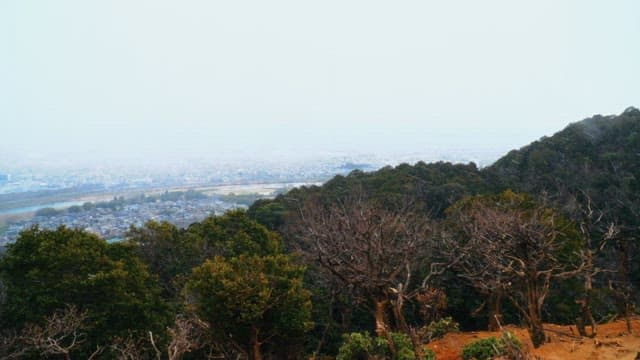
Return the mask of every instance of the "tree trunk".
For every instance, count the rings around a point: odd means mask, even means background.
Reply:
[[[585,337],[587,336],[584,320],[584,316],[582,314],[575,319],[575,324],[577,329],[580,336]]]
[[[539,305],[539,297],[535,287],[535,281],[527,287],[527,306],[529,322],[528,327],[528,331],[534,347],[537,348],[546,342],[546,336],[544,332],[540,306]]]
[[[631,320],[631,316],[633,312],[633,308],[630,301],[628,299],[625,305],[625,318],[628,334],[632,334],[633,330]]]
[[[382,300],[379,299],[375,301],[375,311],[376,333],[379,336],[384,337],[388,331],[388,327],[386,319],[386,306],[388,301],[386,299]]]
[[[404,333],[409,334],[410,330],[403,313],[403,307],[404,303],[403,294],[399,292],[397,299],[391,303],[394,318],[396,327],[397,330]]]
[[[252,332],[253,332],[252,337],[252,360],[261,360],[263,359],[261,351],[261,346],[262,344],[259,340],[259,331],[257,328],[253,327]]]
[[[538,348],[539,347],[546,342],[546,336],[543,329],[542,322],[540,321],[536,321],[536,323],[534,323],[530,324],[528,331],[530,335],[534,348]]]
[[[590,323],[592,331],[593,336],[595,336],[595,323],[591,322],[592,316],[589,310],[589,306],[587,296],[586,296],[581,299],[575,301],[580,307],[580,314],[575,320],[575,324],[580,336],[587,337],[588,335],[586,331],[586,327],[588,322]]]
[[[393,340],[391,336],[391,333],[387,331],[387,332],[384,333],[384,337],[386,338],[387,343],[389,347],[390,354],[392,359],[395,359],[397,354],[396,345]]]
[[[582,302],[580,303],[581,307],[582,320],[584,336],[586,336],[586,324],[589,323],[591,327],[591,337],[595,337],[597,333],[597,325],[595,320],[593,316],[591,305],[591,300],[593,289],[593,276],[592,269],[594,268],[593,259],[593,252],[589,247],[587,254],[587,265],[586,263],[587,270],[584,277],[584,297]]]
[[[585,293],[584,298],[575,302],[580,305],[580,316],[576,320],[576,326],[581,336],[585,336],[595,337],[597,334],[597,324],[593,316],[591,306],[591,287],[585,287]],[[591,334],[588,334],[586,330],[588,324],[591,328]]]
[[[415,358],[418,359],[422,359],[424,358],[424,354],[423,345],[419,335],[415,329],[411,328],[409,332],[409,335],[411,339],[414,348]]]
[[[632,307],[630,299],[631,288],[628,277],[630,272],[629,255],[631,250],[630,245],[630,239],[626,238],[619,240],[618,251],[619,249],[618,282],[616,292],[620,305],[619,304],[620,311],[626,322],[627,326],[627,330],[630,335],[632,332],[632,328],[630,318],[632,314]]]
[[[489,316],[488,323],[488,331],[499,331],[502,321],[501,309],[502,301],[502,291],[495,291],[489,295],[487,302],[488,312]]]

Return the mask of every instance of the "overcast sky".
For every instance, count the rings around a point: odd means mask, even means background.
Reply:
[[[47,154],[69,158],[115,158],[129,155],[187,157],[196,154],[266,156],[284,152],[295,156],[333,151],[385,153],[418,152],[431,147],[514,148],[563,128],[567,124],[595,114],[621,113],[627,106],[640,106],[640,1],[558,1],[373,1],[325,0],[257,1],[65,0],[1,0],[0,5],[0,162],[22,154]]]

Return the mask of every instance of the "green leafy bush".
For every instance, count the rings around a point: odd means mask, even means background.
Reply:
[[[343,335],[343,344],[340,348],[335,360],[350,360],[367,359],[373,352],[373,341],[368,333],[364,332],[365,333],[352,333]]]
[[[510,359],[512,354],[521,354],[522,342],[512,333],[507,331],[502,334],[500,339],[492,337],[475,341],[463,347],[462,356],[463,360],[485,360],[492,359],[497,356],[505,355]]]
[[[502,351],[502,347],[500,342],[494,337],[490,337],[485,339],[481,339],[464,346],[463,349],[462,356],[463,360],[469,360],[473,359],[478,360],[486,360],[491,359],[496,356],[500,355]]]
[[[446,317],[430,323],[426,326],[421,329],[419,333],[421,339],[425,342],[429,342],[443,337],[448,333],[459,332],[459,324],[450,317]]]
[[[426,348],[424,348],[424,355],[423,360],[436,360],[436,355],[434,351],[430,349]]]
[[[367,332],[361,333],[353,333],[343,335],[344,341],[336,357],[336,360],[354,360],[383,359],[406,360],[417,360],[413,347],[413,343],[406,334],[398,333],[391,333],[390,337],[394,344],[396,354],[392,358],[390,347],[387,339],[383,337],[378,337],[372,338]],[[429,349],[425,349],[425,354],[422,360],[435,360],[435,353]]]
[[[391,340],[394,344],[396,351],[395,360],[416,360],[416,358],[411,339],[405,334],[399,333],[391,333],[390,336]],[[380,343],[380,349],[384,351],[384,356],[385,354],[387,358],[391,358],[391,353],[388,342],[386,339],[378,337],[377,339],[382,340]]]

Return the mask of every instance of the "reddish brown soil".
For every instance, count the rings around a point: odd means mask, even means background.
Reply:
[[[636,319],[632,322],[633,334],[626,334],[626,325],[624,321],[616,321],[598,326],[598,333],[595,338],[583,337],[579,336],[574,326],[563,326],[551,324],[545,324],[545,331],[550,341],[537,349],[534,349],[529,339],[526,329],[510,326],[505,327],[505,330],[511,331],[522,341],[525,351],[539,359],[553,360],[635,360],[640,350],[640,319]],[[500,338],[500,332],[467,332],[448,334],[443,338],[426,345],[437,353],[437,360],[460,360],[463,346],[476,340],[493,336]]]

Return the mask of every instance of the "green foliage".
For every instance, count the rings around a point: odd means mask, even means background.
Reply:
[[[450,317],[447,317],[434,321],[433,321],[426,326],[420,329],[420,337],[428,342],[444,337],[448,333],[452,333],[459,332],[459,324]]]
[[[343,343],[336,357],[336,360],[385,359],[402,360],[416,360],[416,356],[414,350],[413,345],[410,339],[406,334],[398,333],[390,333],[389,336],[394,346],[396,352],[395,356],[392,356],[388,339],[383,337],[377,337],[373,338],[366,332],[360,333],[343,334]],[[422,360],[435,360],[435,354],[429,349],[425,349],[425,354]]]
[[[282,203],[264,199],[260,199],[253,203],[247,212],[248,216],[262,224],[271,230],[276,230],[280,228],[284,225],[284,220],[286,213],[286,208]]]
[[[202,238],[206,241],[208,247],[207,251],[211,254],[229,257],[237,256],[241,254],[270,255],[281,253],[281,241],[279,236],[275,233],[268,230],[264,226],[249,218],[244,210],[233,210],[228,212],[221,216],[213,216],[206,219],[201,222],[190,225],[187,231]]]
[[[423,360],[436,360],[436,355],[434,351],[428,348],[423,348],[424,354]]]
[[[477,340],[463,347],[462,356],[463,360],[488,360],[500,355],[502,351],[502,347],[499,341],[494,337],[490,337],[483,339]]]
[[[186,288],[188,298],[193,299],[193,305],[202,318],[211,324],[212,335],[216,341],[224,344],[230,340],[249,351],[254,343],[268,340],[268,344],[275,349],[300,340],[301,336],[311,328],[311,307],[310,294],[302,287],[303,268],[292,263],[289,256],[280,254],[264,256],[244,255],[227,259],[217,256],[194,269]]]
[[[255,202],[248,211],[251,216],[272,229],[282,230],[290,214],[296,212],[303,201],[316,201],[321,198],[323,202],[330,203],[343,198],[357,190],[361,190],[373,200],[388,208],[396,208],[409,201],[435,218],[443,216],[444,210],[460,198],[490,190],[475,164],[453,164],[442,162],[426,164],[420,161],[413,166],[402,164],[395,167],[388,166],[373,172],[354,171],[347,176],[336,176],[321,187],[316,186],[296,188],[272,200],[260,200]],[[284,231],[285,243],[289,240]]]
[[[152,273],[156,274],[163,286],[165,295],[169,298],[176,297],[183,285],[182,277],[190,272],[193,267],[201,264],[206,256],[205,243],[201,237],[191,233],[179,230],[175,225],[165,222],[148,221],[143,227],[138,228],[132,226],[127,234],[127,239],[135,245],[137,254],[147,265]]]
[[[367,331],[362,333],[352,333],[343,335],[343,345],[341,346],[335,360],[351,360],[368,359],[370,355],[375,353],[373,340]]]
[[[0,277],[6,289],[6,297],[2,312],[2,325],[9,329],[19,329],[26,323],[39,323],[47,316],[70,305],[87,312],[91,320],[89,337],[94,343],[105,344],[114,336],[125,336],[131,333],[144,334],[147,330],[162,331],[165,327],[169,317],[167,305],[159,298],[160,290],[157,282],[144,265],[136,256],[134,247],[127,244],[110,244],[94,235],[81,230],[61,227],[55,230],[44,230],[34,227],[22,232],[15,243],[8,246],[6,255],[0,260]]]
[[[512,333],[507,331],[503,333],[500,339],[493,337],[477,340],[464,346],[463,349],[462,356],[463,360],[486,360],[503,355],[513,354],[521,351],[522,344],[518,338]]]
[[[413,347],[413,344],[410,338],[406,334],[398,333],[391,333],[390,336],[391,340],[394,344],[396,351],[396,360],[415,360],[416,358]],[[391,353],[390,351],[388,341],[384,340],[378,337],[378,341],[380,341],[380,347],[382,348],[386,346],[386,352],[387,350],[390,357]]]
[[[147,265],[152,272],[158,276],[164,289],[164,296],[176,302],[186,278],[193,268],[202,264],[205,259],[213,257],[217,255],[230,257],[242,254],[256,254],[260,255],[275,254],[280,252],[280,239],[277,234],[269,231],[261,225],[247,217],[245,212],[240,210],[233,210],[221,216],[212,216],[199,223],[194,223],[187,229],[178,229],[175,225],[165,222],[148,221],[143,227],[131,227],[127,235],[127,239],[136,245],[137,254]]]

